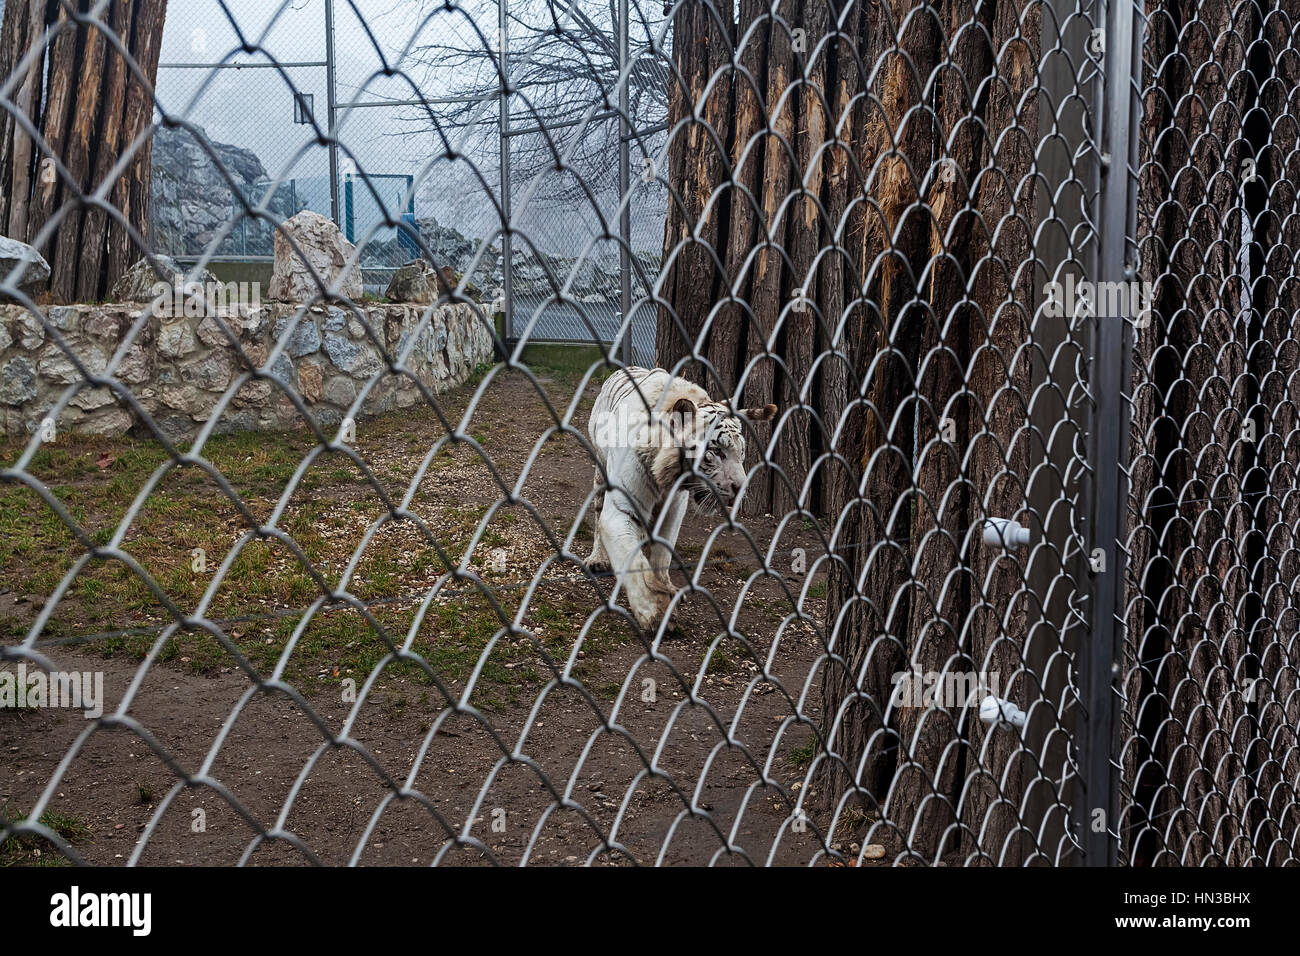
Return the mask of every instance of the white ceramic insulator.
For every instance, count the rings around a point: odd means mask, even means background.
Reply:
[[[1030,530],[1014,520],[1002,518],[986,518],[983,533],[983,541],[990,546],[1010,548],[1026,545],[1030,543]]]
[[[985,697],[981,703],[979,712],[981,720],[990,725],[1005,721],[1017,727],[1023,727],[1028,716],[1015,703],[990,695]]]

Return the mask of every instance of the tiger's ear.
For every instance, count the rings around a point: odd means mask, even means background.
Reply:
[[[778,409],[775,404],[767,404],[767,405],[741,410],[741,416],[752,422],[763,422],[770,421],[776,417]]]
[[[670,412],[669,419],[669,426],[675,434],[681,434],[693,427],[697,409],[695,404],[689,399],[684,397],[677,400]]]

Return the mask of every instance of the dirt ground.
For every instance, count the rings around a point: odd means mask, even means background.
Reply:
[[[469,442],[454,443],[433,409],[408,410],[359,423],[354,444],[366,470],[340,454],[322,454],[301,467],[315,443],[310,433],[216,436],[201,450],[229,487],[195,466],[175,467],[155,442],[60,439],[24,469],[50,489],[95,545],[119,544],[182,615],[205,615],[221,632],[173,628],[174,614],[138,573],[113,557],[76,563],[88,550],[29,486],[0,483],[0,641],[20,644],[55,595],[35,647],[59,669],[103,672],[107,704],[99,726],[76,710],[0,709],[0,814],[24,817],[55,780],[43,819],[94,864],[388,864],[825,864],[824,845],[855,852],[871,817],[850,807],[832,822],[809,774],[820,707],[825,581],[796,571],[790,552],[804,547],[811,568],[820,549],[814,527],[798,519],[786,523],[773,550],[781,579],[758,572],[778,524],[767,515],[743,520],[754,542],[710,516],[688,516],[678,551],[702,590],[685,596],[653,658],[630,621],[606,607],[613,579],[590,580],[551,540],[581,559],[591,546],[591,463],[576,438],[556,432],[542,395],[581,427],[598,386],[560,375],[495,374],[439,399],[443,414],[490,457],[490,468]],[[0,846],[0,865],[64,862],[49,843],[13,838]],[[321,598],[346,575],[346,588],[367,611]],[[792,802],[804,794],[810,825],[791,827]],[[0,443],[0,465],[12,468],[25,446]],[[458,564],[481,576],[486,588],[446,574]],[[293,542],[249,533],[272,525]],[[391,520],[389,506],[404,507],[415,520]]]

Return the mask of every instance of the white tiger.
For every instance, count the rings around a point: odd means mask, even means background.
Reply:
[[[593,478],[597,527],[588,565],[594,571],[614,570],[638,624],[647,631],[657,628],[677,591],[669,576],[670,561],[687,507],[692,500],[702,509],[715,510],[732,505],[745,484],[745,441],[740,417],[709,397],[704,389],[665,370],[633,367],[618,371],[607,380],[594,403],[587,430],[610,484],[607,488],[599,466]],[[740,415],[752,422],[770,421],[778,410],[771,404],[742,411]],[[652,532],[662,543],[649,543]]]

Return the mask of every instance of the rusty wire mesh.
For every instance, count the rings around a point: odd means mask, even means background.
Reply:
[[[0,714],[7,764],[0,842],[20,861],[38,844],[77,862],[1040,864],[1293,863],[1297,849],[1294,230],[1297,58],[1286,4],[1025,2],[629,1],[633,60],[617,52],[618,4],[521,0],[507,16],[527,84],[502,79],[497,5],[386,1],[384,18],[360,0],[340,0],[384,94],[413,99],[426,151],[399,203],[382,203],[351,255],[400,234],[445,275],[432,301],[404,311],[313,270],[313,294],[270,310],[268,349],[248,337],[259,309],[213,311],[174,383],[134,375],[133,350],[172,334],[152,309],[105,324],[106,308],[35,287],[21,262],[3,279],[4,499],[4,669],[105,670],[110,691],[102,716]],[[681,542],[669,540],[658,506],[635,517],[644,544],[667,547],[676,581],[668,615],[643,628],[628,608],[626,578],[586,564],[624,474],[611,474],[586,425],[594,397],[651,337],[657,364],[702,386],[728,409],[776,404],[773,423],[748,423],[745,492],[726,508],[687,517]],[[188,114],[203,95],[153,100],[154,118],[98,179],[68,169],[24,83],[67,34],[142,73],[113,29],[121,3],[60,1],[63,20],[38,32],[0,85],[8,165],[25,139],[33,185],[58,197],[16,237],[50,255],[97,210],[129,233],[133,253],[183,252],[192,282],[254,232],[304,258],[283,222],[308,204],[281,199],[300,165],[323,168],[332,141],[365,183],[373,136],[318,108],[255,191],[231,179],[232,213],[195,249],[164,250],[115,203],[117,181],[159,137],[186,136],[219,172],[230,158]],[[230,56],[266,60],[257,81],[292,101],[307,65],[277,70],[276,25],[303,7],[216,0],[211,38],[236,35]],[[455,263],[402,213],[427,190],[455,193],[483,227]],[[595,349],[562,360],[536,350],[549,309],[573,318]],[[507,304],[495,288],[511,244],[531,250],[528,295]],[[632,210],[663,226],[662,249],[628,248],[618,218]],[[594,264],[619,261],[628,291],[574,292]],[[502,177],[499,131],[513,125],[528,150],[523,172]],[[455,36],[455,63],[483,68],[454,90],[433,37]],[[130,436],[79,435],[108,404],[126,415]],[[478,335],[497,358],[470,374],[450,357]],[[202,409],[178,425],[163,393],[170,385]],[[256,395],[295,429],[265,434]],[[214,381],[201,362],[228,347],[235,366]],[[617,137],[630,145],[626,180],[617,175]],[[619,114],[630,86],[637,115]]]

